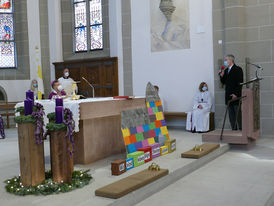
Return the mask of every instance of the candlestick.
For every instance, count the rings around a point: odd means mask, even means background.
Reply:
[[[61,98],[56,98],[56,106],[63,106],[63,99]]]
[[[60,124],[63,123],[64,115],[64,111],[62,106],[57,106],[55,109],[56,124]]]
[[[25,100],[24,101],[24,106],[25,116],[30,115],[32,114],[33,110],[33,101],[31,99],[27,99]]]
[[[30,90],[29,89],[26,93],[26,99],[31,99],[34,104],[34,92]]]

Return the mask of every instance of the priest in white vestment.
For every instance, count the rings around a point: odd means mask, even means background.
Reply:
[[[68,96],[72,96],[73,94],[73,89],[72,84],[76,82],[71,78],[68,76],[70,76],[69,71],[68,67],[67,69],[66,67],[63,71],[63,77],[59,78],[58,80],[64,90]],[[76,94],[78,90],[78,89],[76,86]]]
[[[199,91],[195,96],[193,102],[193,108],[192,112],[188,112],[187,117],[186,131],[187,130],[193,132],[205,132],[209,131],[209,117],[212,105],[212,98],[210,92],[208,91],[208,87],[206,83],[202,82],[199,87]]]

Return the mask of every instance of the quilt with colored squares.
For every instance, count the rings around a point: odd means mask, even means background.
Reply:
[[[157,92],[151,83],[148,83],[147,87],[146,96],[146,107],[144,104],[144,108],[137,109],[133,110],[126,110],[121,113],[122,119],[122,132],[124,141],[127,151],[127,153],[131,153],[135,152],[140,148],[146,147],[154,144],[159,142],[159,136],[163,136],[166,140],[170,140],[164,116],[162,104]]]

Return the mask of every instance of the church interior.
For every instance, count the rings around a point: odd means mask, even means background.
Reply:
[[[85,206],[89,205],[100,206],[144,206],[148,205],[193,206],[274,206],[274,0],[0,0],[0,205],[43,206]]]

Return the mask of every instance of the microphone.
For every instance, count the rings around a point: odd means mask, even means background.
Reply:
[[[86,78],[82,77],[83,80],[92,88],[93,92],[93,99],[95,96],[95,88],[94,87]]]
[[[226,66],[222,65],[220,70],[219,71],[218,75],[219,73],[219,76],[222,72],[223,71],[226,69]]]
[[[221,67],[221,70],[227,69],[226,68],[223,64]]]

